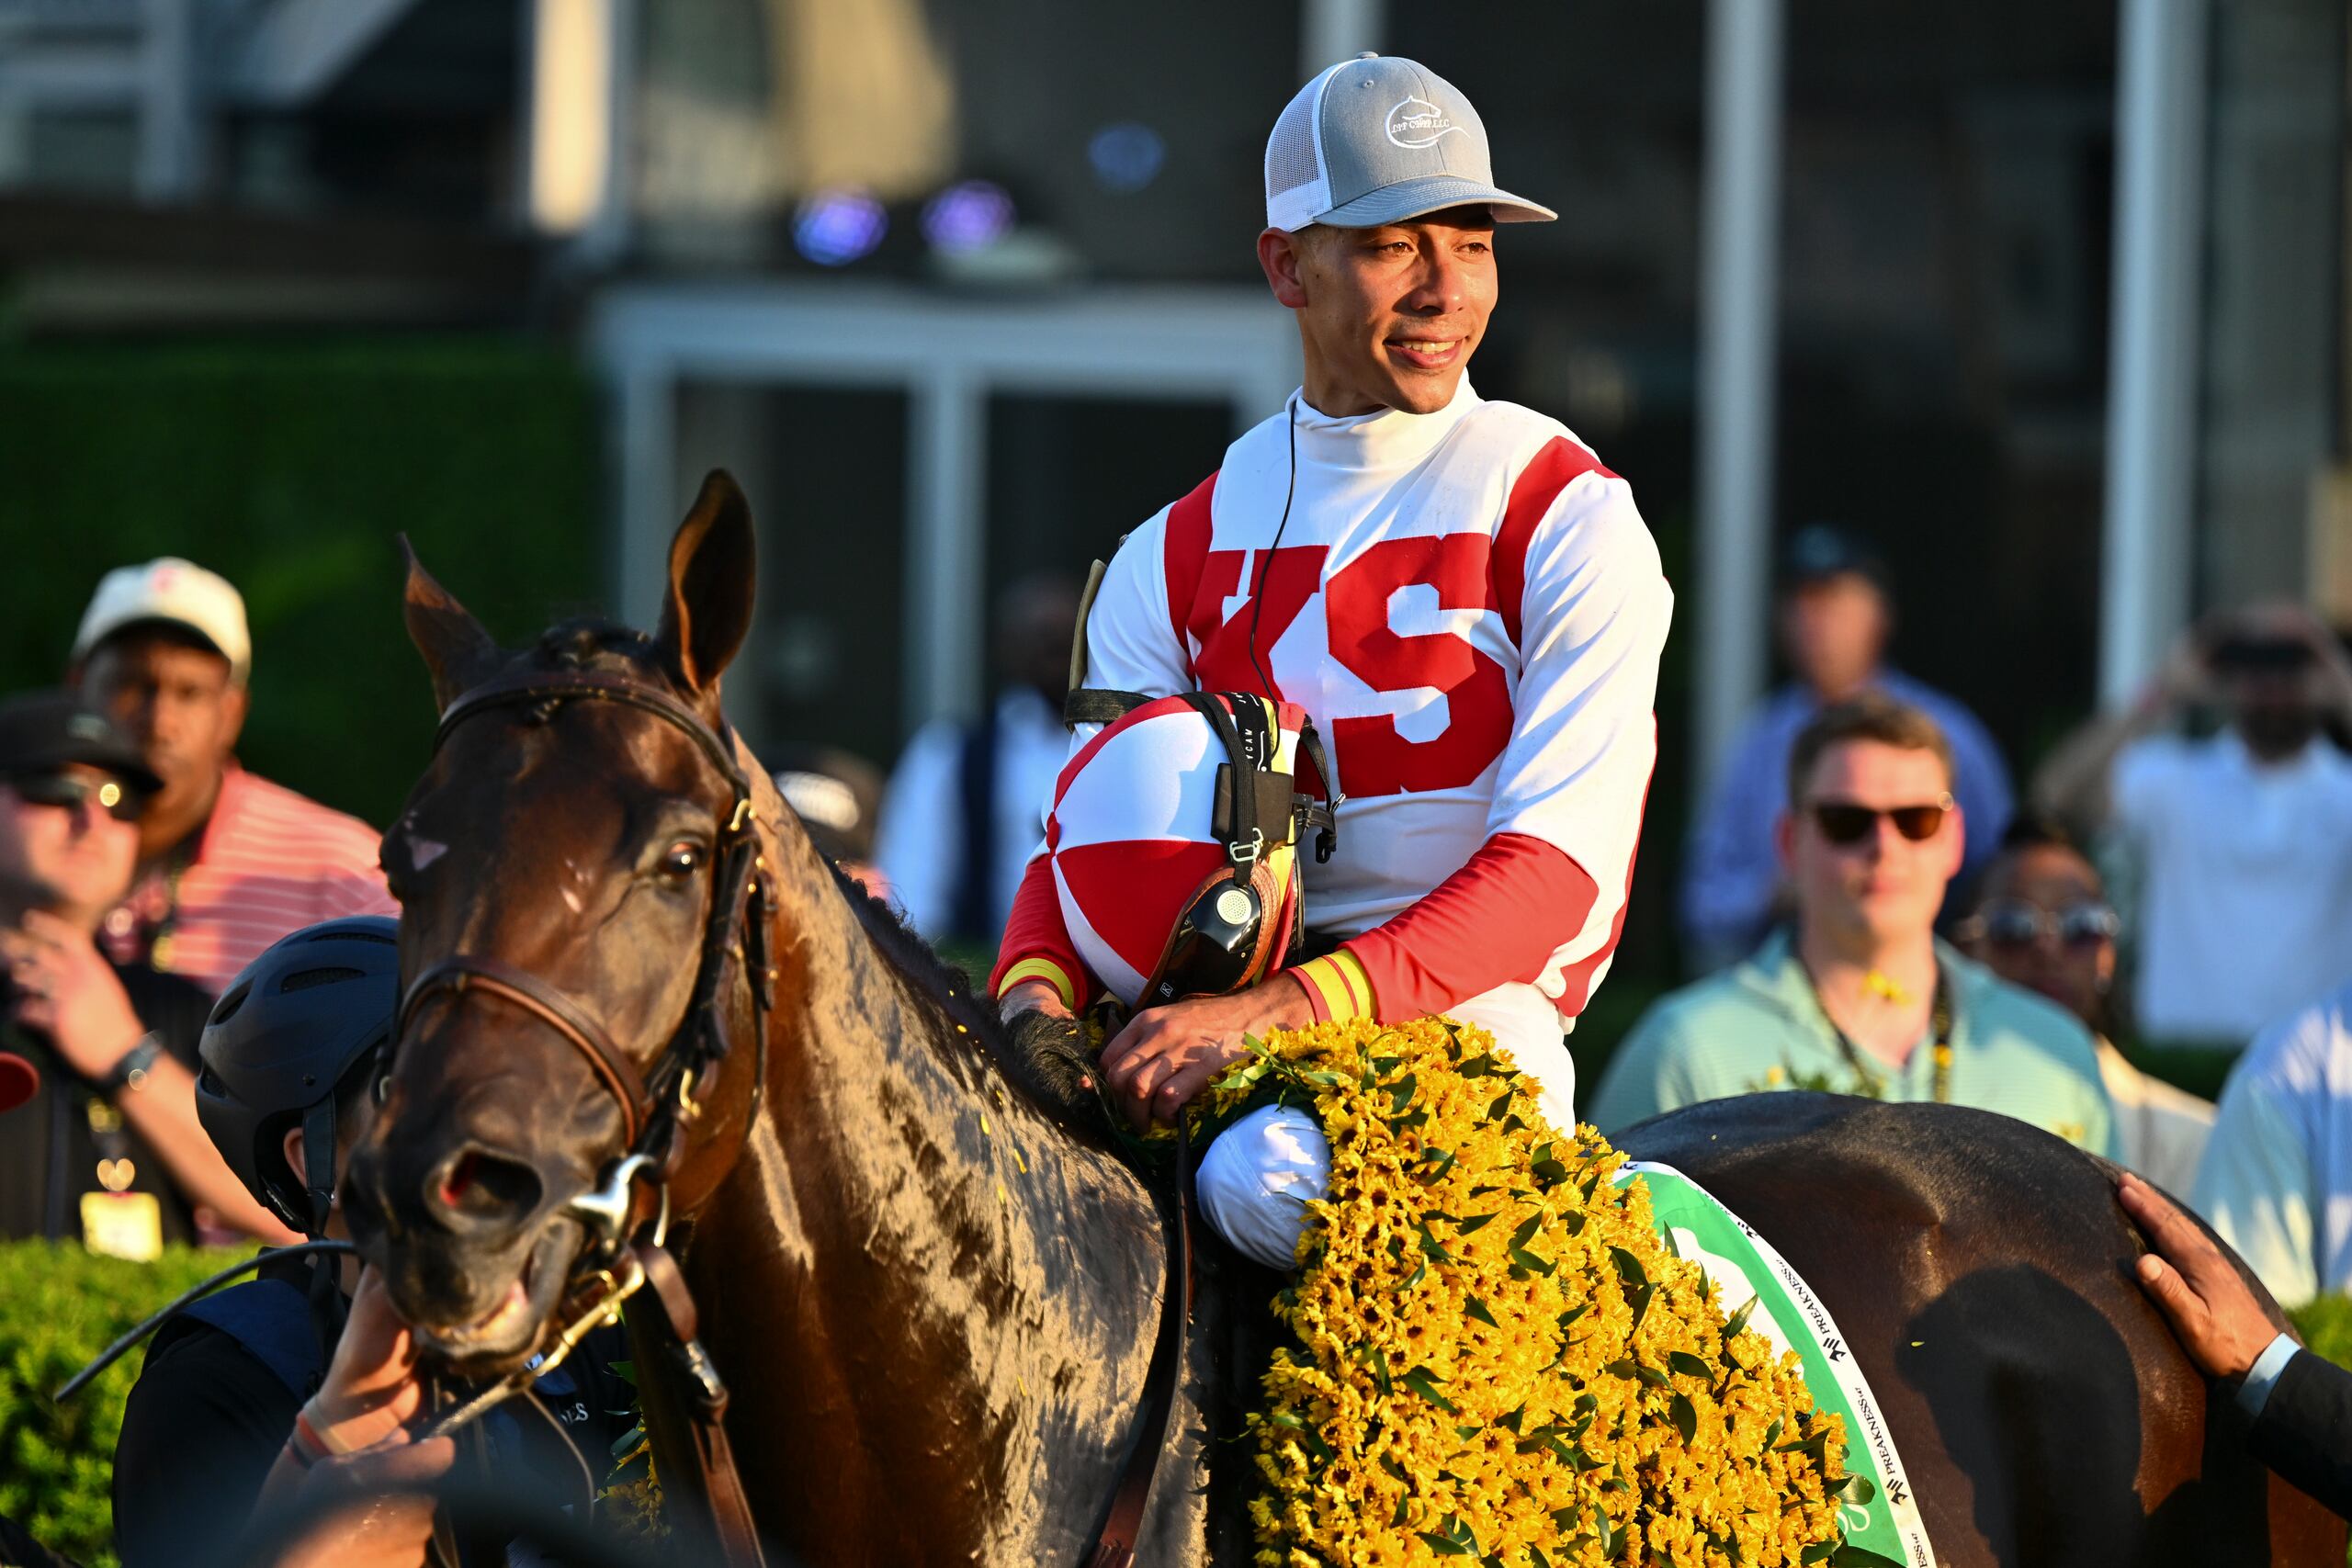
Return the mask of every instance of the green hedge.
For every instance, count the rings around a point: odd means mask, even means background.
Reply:
[[[594,395],[571,357],[549,347],[499,339],[386,339],[0,349],[0,536],[9,566],[0,573],[0,692],[58,681],[80,613],[104,570],[164,554],[181,554],[223,573],[245,594],[255,642],[253,713],[241,752],[254,769],[381,825],[421,770],[434,719],[428,686],[401,626],[398,534],[406,531],[428,563],[497,633],[520,639],[598,593],[604,538]]]
[[[109,1475],[125,1402],[144,1358],[132,1351],[62,1408],[49,1396],[118,1337],[179,1292],[245,1254],[174,1247],[155,1265],[91,1256],[80,1247],[35,1241],[0,1244],[0,1511],[45,1545],[91,1565],[113,1565]]]

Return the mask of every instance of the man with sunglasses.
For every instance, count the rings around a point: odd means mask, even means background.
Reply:
[[[2103,881],[2096,866],[2053,823],[2030,815],[2013,821],[1980,880],[1978,908],[1952,931],[1963,949],[2007,982],[2046,997],[2074,1014],[2093,1034],[2105,1087],[2114,1106],[2120,1162],[2171,1192],[2188,1193],[2215,1122],[2213,1104],[2138,1070],[2111,1042],[2116,1031],[2113,990],[2120,919],[2107,901]]]
[[[2093,722],[2055,751],[2035,784],[2037,803],[2085,832],[2114,829],[2137,859],[2133,1017],[2146,1043],[2182,1051],[2182,1066],[2195,1072],[2199,1047],[2214,1077],[2258,1028],[2352,974],[2352,763],[2324,733],[2327,724],[2352,734],[2352,665],[2327,629],[2302,605],[2274,603],[2216,615],[2181,638],[2159,675],[2129,709]],[[2176,732],[2198,708],[2218,708],[2228,723],[2218,735]]]
[[[211,1210],[224,1224],[274,1240],[288,1238],[226,1168],[197,1120],[192,1066],[210,998],[197,986],[142,965],[109,964],[93,940],[101,919],[128,887],[137,852],[139,807],[157,782],[129,739],[65,692],[23,694],[0,704],[0,1047],[33,1065],[40,1085],[0,1138],[0,1237],[78,1238],[94,1250],[152,1258],[165,1241],[195,1240],[197,1206]]]
[[[2116,1153],[2112,1113],[2088,1032],[2055,1004],[2006,983],[1936,938],[1933,925],[1965,851],[1965,821],[1951,795],[1951,754],[1942,731],[1925,712],[1875,695],[1826,709],[1796,736],[1786,778],[1792,807],[1778,822],[1776,840],[1797,902],[1795,931],[1776,932],[1744,963],[1659,1000],[1640,1021],[1609,1066],[1591,1106],[1591,1121],[1607,1132],[1682,1105],[1762,1089],[1806,1088],[1897,1100],[1961,1103],[2017,1116],[2103,1156]]]

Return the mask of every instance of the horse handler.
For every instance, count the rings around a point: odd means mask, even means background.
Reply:
[[[1563,1035],[1606,971],[1620,930],[1656,744],[1653,697],[1672,597],[1629,486],[1555,419],[1476,394],[1465,376],[1498,298],[1497,225],[1556,216],[1494,185],[1483,124],[1461,92],[1415,62],[1368,55],[1326,69],[1297,93],[1274,124],[1264,163],[1267,221],[1257,253],[1275,298],[1297,318],[1306,376],[1284,410],[1236,440],[1219,471],[1124,539],[1080,631],[1089,684],[1155,698],[1194,690],[1256,694],[1302,707],[1329,740],[1337,776],[1338,853],[1305,874],[1309,947],[1330,950],[1259,987],[1147,1009],[1131,1019],[1101,1057],[1107,1085],[1136,1124],[1170,1119],[1222,1069],[1245,1055],[1244,1034],[1366,1016],[1399,1021],[1443,1012],[1485,1027],[1544,1083],[1547,1112],[1573,1125],[1573,1067]],[[1045,846],[1029,864],[991,981],[1005,1015],[1073,1016],[1099,992],[1064,906],[1071,886]],[[1253,1129],[1259,1149],[1229,1190],[1214,1150],[1201,1178],[1204,1205],[1238,1243],[1236,1213],[1267,1186],[1250,1172],[1318,1158],[1320,1130],[1290,1111],[1299,1125]],[[1296,1204],[1280,1222],[1266,1260],[1287,1268]],[[1080,922],[1099,932],[1148,919],[1114,909]],[[1066,784],[1096,731],[1080,726]]]

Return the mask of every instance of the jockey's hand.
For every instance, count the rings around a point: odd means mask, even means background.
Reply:
[[[2207,1374],[2219,1379],[2243,1378],[2279,1332],[2233,1266],[2204,1231],[2161,1193],[2137,1177],[2126,1171],[2118,1179],[2118,1201],[2147,1235],[2153,1250],[2137,1259],[2136,1271],[2143,1289],[2161,1309],[2192,1359]]]
[[[1041,979],[1026,979],[1008,987],[1000,999],[1000,1017],[1008,1023],[1023,1013],[1042,1012],[1051,1017],[1068,1019],[1074,1016],[1069,1007],[1065,1004],[1059,992],[1050,982]]]
[[[1302,1027],[1314,1021],[1314,1011],[1302,984],[1292,975],[1282,974],[1253,988],[1226,996],[1191,998],[1139,1012],[1105,1047],[1099,1061],[1108,1088],[1138,1131],[1155,1122],[1172,1122],[1179,1112],[1221,1071],[1248,1054],[1244,1034],[1261,1034],[1268,1029]]]

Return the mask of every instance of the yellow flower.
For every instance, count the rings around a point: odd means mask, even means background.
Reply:
[[[1295,1342],[1275,1351],[1252,1428],[1264,1491],[1250,1508],[1265,1568],[1430,1564],[1488,1557],[1515,1568],[1600,1568],[1637,1538],[1646,1560],[1688,1568],[1775,1568],[1838,1536],[1828,1484],[1842,1474],[1843,1423],[1815,1414],[1795,1360],[1745,1326],[1732,1337],[1710,1280],[1659,1241],[1643,1183],[1612,1184],[1622,1156],[1589,1126],[1564,1134],[1543,1119],[1531,1083],[1482,1031],[1434,1018],[1398,1027],[1362,1021],[1274,1032],[1194,1107],[1197,1136],[1271,1097],[1314,1108],[1332,1145],[1332,1187],[1299,1247],[1300,1277],[1274,1303]]]

